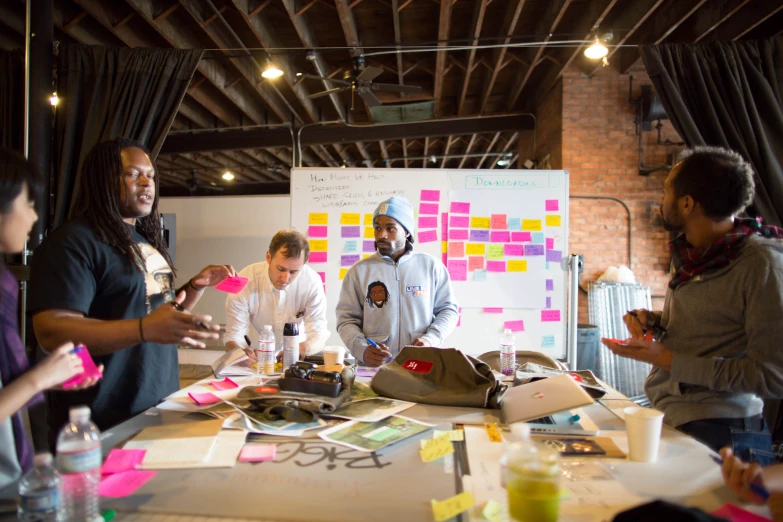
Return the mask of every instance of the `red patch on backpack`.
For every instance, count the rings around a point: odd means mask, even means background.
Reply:
[[[423,374],[426,374],[430,372],[433,366],[433,363],[424,361],[410,359],[405,362],[402,367],[410,371]]]
[[[274,389],[276,388],[262,386],[258,388],[254,391],[261,393],[274,393],[278,391],[278,389]]]

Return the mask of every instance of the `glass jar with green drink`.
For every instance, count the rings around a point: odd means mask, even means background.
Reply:
[[[558,517],[560,497],[559,484],[560,475],[559,462],[559,453],[539,446],[537,451],[533,456],[528,452],[518,455],[510,454],[507,462],[506,479],[506,485],[508,496],[509,513],[514,520],[521,522],[556,522]]]

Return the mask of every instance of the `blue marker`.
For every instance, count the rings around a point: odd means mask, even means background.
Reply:
[[[751,491],[766,501],[769,498],[770,494],[762,485],[751,483],[747,485]],[[711,458],[718,464],[722,466],[724,461],[719,457],[711,454]]]
[[[378,344],[376,342],[369,338],[366,338],[367,342],[372,346],[376,348],[379,348]]]

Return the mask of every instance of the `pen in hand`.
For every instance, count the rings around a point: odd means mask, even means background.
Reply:
[[[366,338],[367,342],[372,346],[375,348],[379,348],[379,346],[376,342],[369,338]]]
[[[252,345],[250,339],[247,335],[244,335],[244,338],[248,346],[252,348]]]
[[[770,494],[766,488],[761,485],[753,483],[749,483],[748,488],[754,493],[760,497],[765,501],[769,499]],[[724,461],[719,457],[714,455],[710,455],[713,460],[718,464],[722,466]]]

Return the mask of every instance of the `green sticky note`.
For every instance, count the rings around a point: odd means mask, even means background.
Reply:
[[[504,244],[489,244],[487,249],[488,255],[488,260],[500,260],[504,258]]]

